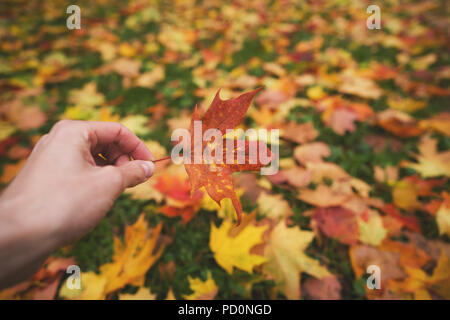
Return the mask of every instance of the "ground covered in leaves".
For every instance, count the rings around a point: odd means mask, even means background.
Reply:
[[[220,87],[222,100],[232,98],[261,86],[240,128],[280,129],[280,172],[270,177],[246,172],[235,174],[235,187],[244,209],[243,222],[236,228],[232,202],[223,199],[221,208],[201,190],[190,197],[190,184],[184,168],[167,162],[158,162],[156,175],[149,181],[122,194],[100,225],[79,241],[58,251],[30,280],[0,292],[0,298],[63,299],[244,299],[328,299],[450,299],[450,210],[449,181],[450,171],[449,54],[448,13],[444,1],[382,1],[380,30],[367,30],[367,1],[224,1],[137,1],[80,1],[82,30],[66,29],[66,1],[20,2],[0,5],[0,182],[4,188],[23,164],[36,141],[60,119],[120,121],[144,140],[157,159],[171,154],[170,132],[188,126],[196,103],[204,113]],[[71,290],[65,285],[67,265],[78,264],[82,272],[82,290]],[[371,290],[366,287],[367,269],[371,264],[381,268],[381,290]]]

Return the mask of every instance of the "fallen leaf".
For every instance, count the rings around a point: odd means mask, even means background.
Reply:
[[[359,233],[359,240],[363,243],[374,246],[379,246],[386,237],[388,233],[386,229],[383,225],[383,221],[379,214],[375,211],[371,210],[367,219],[367,221],[361,218],[358,219]]]
[[[208,272],[207,279],[204,281],[199,278],[191,278],[189,275],[188,278],[190,288],[193,292],[192,294],[183,296],[185,300],[213,300],[216,295],[218,291],[218,288],[213,278],[212,277],[210,272]]]
[[[447,136],[448,138],[450,135],[450,112],[443,112],[438,114],[437,114],[432,117],[431,118],[419,121],[419,127],[423,129],[430,129],[438,132]]]
[[[317,279],[311,278],[306,280],[302,287],[303,294],[306,299],[317,300],[337,300],[341,299],[341,293],[342,287],[336,276],[332,275],[333,276],[328,276],[321,279]]]
[[[401,162],[403,166],[413,169],[420,173],[422,177],[427,178],[441,176],[450,176],[450,151],[438,152],[437,147],[437,140],[432,138],[428,135],[424,135],[421,139],[418,147],[420,155],[414,155],[418,163],[414,163],[406,161]]]
[[[281,292],[289,299],[299,299],[301,295],[300,292],[300,278],[302,271],[320,279],[330,275],[327,269],[321,265],[318,261],[308,256],[304,252],[314,238],[314,232],[301,230],[298,226],[290,228],[287,227],[285,221],[280,221],[271,232],[264,252],[267,262],[264,266],[264,272],[270,277],[274,279]]]
[[[269,218],[277,221],[278,220],[287,218],[293,214],[291,207],[287,201],[283,199],[282,195],[280,194],[273,195],[262,192],[257,201],[258,208],[260,213],[265,216]]]
[[[323,158],[330,157],[331,153],[329,146],[322,142],[315,142],[311,143],[305,144],[298,146],[294,149],[294,158],[300,162],[300,163],[305,164],[308,162],[319,162],[323,161]]]
[[[412,137],[420,135],[424,131],[417,124],[415,120],[409,115],[401,111],[390,109],[388,109],[378,113],[376,116],[378,125],[379,125],[384,129],[390,132],[399,137],[405,138]]]
[[[319,229],[328,237],[334,238],[345,244],[353,245],[356,244],[360,236],[357,217],[353,211],[340,207],[331,207],[327,208],[322,208],[316,209],[313,218]]]
[[[313,122],[308,122],[300,124],[294,122],[290,122],[282,128],[282,132],[281,136],[286,139],[294,142],[300,144],[312,141],[316,139],[318,135],[318,133],[314,126]]]
[[[450,197],[447,192],[446,194],[445,192],[445,197],[446,199],[444,200],[436,214],[436,222],[438,226],[440,235],[445,234],[449,236],[450,236]]]
[[[233,226],[228,220],[224,220],[218,229],[212,222],[211,227],[209,246],[214,254],[215,261],[231,275],[233,272],[233,267],[241,269],[249,273],[253,273],[253,268],[267,261],[267,259],[260,255],[250,253],[250,251],[254,246],[263,242],[262,237],[268,226],[256,226],[251,224],[246,226],[239,234],[233,237],[229,235],[230,230]]]
[[[338,206],[342,204],[352,196],[339,190],[335,190],[331,188],[324,184],[320,184],[317,188],[313,190],[304,188],[300,189],[297,198],[307,203],[311,204],[315,206],[324,207]]]
[[[427,104],[426,101],[420,101],[414,100],[410,98],[403,98],[396,96],[394,97],[389,97],[387,101],[388,104],[390,108],[401,111],[410,112],[414,112],[421,109],[425,108]]]

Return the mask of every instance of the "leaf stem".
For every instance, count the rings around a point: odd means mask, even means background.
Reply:
[[[153,160],[154,164],[156,162],[167,160],[171,158],[171,156],[167,156],[156,160]]]

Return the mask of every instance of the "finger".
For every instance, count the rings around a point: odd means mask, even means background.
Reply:
[[[109,164],[115,164],[119,158],[123,157],[130,158],[130,156],[122,151],[118,146],[114,144],[111,144],[106,146],[104,150],[101,151],[102,155],[109,161]]]
[[[153,160],[153,157],[150,151],[140,139],[128,129],[119,123],[113,122],[99,122],[93,121],[88,123],[90,132],[89,137],[91,144],[91,149],[94,150],[102,145],[115,144],[120,149],[123,154],[127,154],[138,160]]]
[[[154,163],[149,161],[135,160],[134,161],[130,161],[124,165],[115,167],[120,173],[121,177],[121,189],[137,186],[136,185],[144,182],[153,175],[155,168]]]
[[[124,155],[122,155],[118,158],[117,159],[114,164],[117,166],[121,166],[131,161],[128,155],[122,154]]]

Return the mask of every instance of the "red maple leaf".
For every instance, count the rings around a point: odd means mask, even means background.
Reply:
[[[245,160],[242,164],[237,164],[237,162],[227,163],[226,158],[227,152],[232,152],[233,159],[237,160],[237,154],[244,151],[236,146],[235,140],[233,150],[227,150],[227,139],[223,137],[222,146],[222,162],[206,161],[202,158],[202,163],[196,164],[191,160],[191,164],[185,163],[185,168],[190,180],[191,190],[191,195],[204,186],[210,197],[220,205],[220,201],[225,198],[230,198],[233,204],[237,214],[237,225],[241,222],[242,207],[240,202],[235,193],[231,175],[233,172],[242,171],[257,171],[269,163],[262,163],[259,156],[255,164],[250,159],[249,154],[252,144],[257,142],[245,141]],[[261,88],[245,93],[234,99],[221,100],[219,96],[219,90],[206,113],[201,118],[196,107],[193,115],[191,121],[190,133],[191,137],[191,155],[193,155],[195,147],[194,142],[194,121],[201,120],[202,133],[209,129],[216,129],[220,131],[222,135],[226,134],[227,129],[234,129],[244,118],[254,96]],[[266,148],[262,151],[271,159],[271,152],[264,143],[258,143],[259,148]],[[202,140],[202,151],[209,144]],[[211,156],[215,156],[216,149],[211,148]]]

